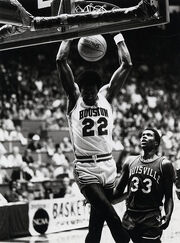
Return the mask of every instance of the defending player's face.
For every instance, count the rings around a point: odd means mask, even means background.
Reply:
[[[90,106],[95,105],[97,99],[98,89],[97,85],[93,84],[87,84],[89,85],[85,85],[81,87],[81,93],[83,100],[85,103],[85,104]]]
[[[154,134],[154,132],[150,130],[147,130],[143,131],[143,132],[140,139],[141,145],[142,148],[147,150],[151,150],[156,147],[156,142]]]

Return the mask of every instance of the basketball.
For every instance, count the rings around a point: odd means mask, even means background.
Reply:
[[[101,35],[93,35],[95,36],[82,37],[79,39],[78,44],[78,51],[81,57],[85,60],[91,62],[95,62],[103,58],[106,53],[107,48],[107,44],[105,38]]]

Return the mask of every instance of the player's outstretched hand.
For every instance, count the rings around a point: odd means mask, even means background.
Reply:
[[[15,7],[15,11],[14,15],[15,15],[18,20],[19,18],[19,22],[21,22],[24,27],[30,27],[31,25],[31,23],[33,19],[33,15],[31,14],[27,11],[26,10],[17,0],[10,0],[10,4],[11,4]]]
[[[161,218],[162,222],[160,226],[160,229],[164,230],[169,226],[170,218],[166,216],[164,216]]]
[[[26,28],[17,26],[9,25],[3,25],[0,29],[0,40],[4,40],[3,39],[12,35],[24,33],[26,30]]]
[[[121,202],[125,200],[126,200],[127,196],[127,192],[125,192],[121,195],[120,196],[118,190],[115,189],[113,193],[113,196],[111,202],[113,205]]]
[[[156,7],[152,4],[148,3],[150,2],[146,0],[141,0],[138,5],[138,7],[137,16],[145,19],[148,18],[149,18],[154,16],[155,18],[155,14],[157,13],[157,11]]]

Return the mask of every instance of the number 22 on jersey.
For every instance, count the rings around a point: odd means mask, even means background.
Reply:
[[[95,136],[96,123],[93,119],[89,118],[85,118],[82,123],[83,127],[82,129],[82,133],[83,137],[90,136]],[[100,117],[97,121],[97,135],[99,136],[106,135],[108,134],[107,125],[108,127],[108,122],[106,118],[104,117]]]

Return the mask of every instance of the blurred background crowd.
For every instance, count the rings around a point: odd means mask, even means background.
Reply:
[[[66,97],[59,80],[55,60],[59,44],[52,44],[47,46],[41,46],[14,50],[2,52],[0,58],[0,176],[0,185],[8,184],[8,190],[3,194],[8,202],[34,200],[32,199],[53,198],[77,195],[79,192],[73,180],[72,170],[73,162],[67,155],[72,152],[72,145],[68,136],[61,137],[58,142],[52,137],[47,135],[44,131],[51,131],[68,130],[66,115]],[[171,23],[165,26],[155,27],[124,32],[124,37],[132,57],[133,69],[127,81],[113,102],[114,127],[113,132],[113,149],[120,152],[117,162],[117,168],[120,173],[122,163],[127,154],[139,154],[139,136],[142,129],[148,126],[156,127],[161,134],[162,140],[159,153],[168,157],[174,163],[180,159],[180,95],[180,70],[179,66],[180,60],[180,35],[179,31],[180,19],[180,13],[175,11],[171,15]],[[77,40],[73,40],[69,60],[75,76],[90,65],[101,74],[105,84],[109,81],[112,74],[118,66],[117,50],[111,35],[105,35],[108,47],[105,57],[97,63],[88,63],[81,59],[77,51]],[[37,131],[25,131],[23,125],[23,120],[41,120],[41,128]],[[17,145],[8,150],[4,144],[13,141],[18,141],[23,147],[23,153]],[[34,153],[47,153],[48,162],[34,157]]]

